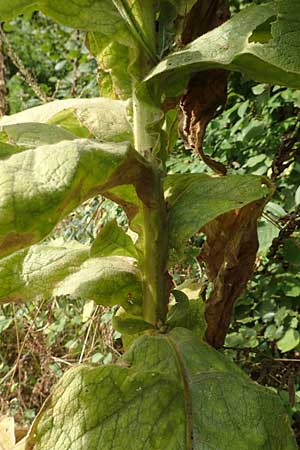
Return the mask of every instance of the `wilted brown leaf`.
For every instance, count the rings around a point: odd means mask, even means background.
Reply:
[[[222,175],[226,175],[226,168],[222,163],[215,161],[211,158],[203,153],[202,147],[207,125],[215,117],[224,109],[227,98],[227,72],[222,70],[208,70],[194,75],[189,82],[186,93],[181,99],[180,103],[181,115],[181,120],[180,131],[187,147],[194,149],[204,162],[216,172]],[[201,0],[195,4],[187,18],[186,26],[181,37],[181,44],[185,45],[194,39],[204,34],[225,22],[229,17],[229,8],[227,0],[221,0],[205,1]]]
[[[206,241],[198,259],[205,263],[209,280],[213,283],[213,289],[206,303],[205,317],[207,322],[206,341],[215,348],[223,346],[230,322],[235,301],[243,291],[253,272],[258,247],[257,220],[260,216],[267,200],[263,199],[252,203],[242,208],[225,213],[207,225],[202,230],[206,235]]]

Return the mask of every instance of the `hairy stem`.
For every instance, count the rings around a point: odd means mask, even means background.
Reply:
[[[144,229],[144,261],[143,265],[144,279],[144,300],[143,309],[144,319],[154,325],[158,325],[164,322],[167,313],[168,297],[168,286],[166,272],[168,249],[167,212],[163,189],[163,175],[151,151],[154,145],[153,136],[147,132],[147,125],[151,120],[152,111],[135,97],[133,98],[134,122],[135,148],[149,160],[153,170],[153,182],[147,200],[143,205]]]

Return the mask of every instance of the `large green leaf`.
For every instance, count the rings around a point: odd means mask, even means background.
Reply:
[[[0,160],[0,256],[5,256],[12,252],[30,245],[44,238],[61,219],[86,199],[96,194],[103,193],[116,186],[133,182],[137,184],[145,183],[145,175],[148,167],[141,156],[132,149],[128,143],[118,144],[99,143],[91,140],[80,139],[71,141],[63,141],[54,145],[43,146],[12,155],[8,158]]]
[[[54,143],[64,139],[71,139],[70,133],[83,138],[87,138],[94,137],[102,141],[113,141],[120,142],[126,140],[132,140],[132,130],[127,117],[127,110],[128,106],[126,102],[104,98],[95,98],[91,99],[77,99],[57,100],[47,104],[32,108],[10,116],[5,116],[0,119],[0,127],[4,127],[4,131],[14,140],[22,138],[31,139],[32,143],[36,140],[35,148],[38,145]],[[43,127],[42,125],[34,127],[28,123],[37,122],[41,124],[53,124]],[[8,125],[15,125],[19,123],[19,127],[5,127]],[[62,127],[57,129],[54,125]],[[38,139],[38,133],[42,135]],[[47,133],[50,134],[47,141]],[[53,136],[51,143],[50,136]]]
[[[300,30],[300,3],[296,0],[276,0],[266,4],[249,6],[221,26],[209,32],[195,40],[179,51],[172,53],[157,65],[145,80],[149,82],[155,82],[167,95],[174,96],[181,93],[191,74],[208,69],[224,69],[242,72],[256,80],[273,84],[287,85],[296,88],[300,88],[300,61],[299,52]]]
[[[95,257],[90,258],[90,247],[75,242],[63,243],[53,241],[47,244],[34,245],[27,249],[21,250],[5,258],[0,259],[0,303],[13,302],[31,300],[37,297],[47,297],[53,295],[65,295],[87,299],[91,299],[100,304],[110,306],[118,304],[131,314],[141,315],[142,294],[141,277],[133,258],[116,256],[99,258]]]
[[[165,193],[169,208],[169,241],[171,254],[171,258],[175,250],[178,254],[188,239],[205,225],[220,215],[231,210],[242,207],[249,203],[262,198],[270,194],[270,190],[264,178],[258,176],[246,175],[241,176],[237,175],[222,177],[216,177],[205,174],[178,174],[167,177],[165,185]]]
[[[67,243],[63,244],[53,241],[47,244],[34,245],[27,249],[21,250],[7,257],[0,260],[0,303],[31,300],[38,296],[50,296],[57,283],[72,273],[78,271],[80,266],[89,256],[89,247],[76,243]]]
[[[296,443],[288,422],[288,418],[278,397],[272,391],[254,383],[236,366],[187,330],[178,327],[169,334],[143,337],[136,341],[119,365],[96,367],[80,366],[67,372],[56,387],[32,426],[25,450],[163,450],[296,450]]]
[[[54,295],[69,295],[73,297],[80,297],[93,300],[98,304],[109,306],[119,304],[126,310],[134,314],[138,315],[142,313],[142,286],[140,273],[136,266],[133,258],[114,256],[109,257],[97,258],[92,258],[83,263],[79,270],[62,281],[54,291]]]

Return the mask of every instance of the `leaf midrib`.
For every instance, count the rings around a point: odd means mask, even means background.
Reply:
[[[186,423],[186,450],[194,450],[193,441],[193,420],[192,403],[192,399],[190,390],[189,385],[189,375],[180,351],[177,346],[176,341],[169,335],[165,335],[167,341],[173,352],[178,368],[178,372],[181,378],[183,388],[185,409]]]

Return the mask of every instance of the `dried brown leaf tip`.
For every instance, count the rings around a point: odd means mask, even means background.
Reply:
[[[208,70],[196,74],[192,77],[188,85],[187,89],[180,102],[181,118],[180,132],[188,148],[192,148],[209,167],[216,172],[222,175],[226,175],[226,168],[222,163],[214,160],[203,153],[203,142],[207,126],[212,119],[222,112],[225,106],[227,98],[227,72],[222,70]],[[214,0],[212,1],[200,1],[195,4],[186,20],[186,25],[181,38],[181,43],[185,45],[194,39],[204,34],[225,22],[229,17],[229,9],[228,2],[224,0]]]
[[[205,317],[207,322],[206,339],[209,344],[216,348],[223,346],[230,322],[235,301],[243,291],[254,270],[256,255],[258,247],[257,220],[262,213],[266,199],[250,203],[242,208],[231,211],[220,216],[201,229],[206,235],[206,241],[199,258],[205,264],[208,277],[213,285],[212,291],[206,303]]]
[[[203,149],[203,142],[207,126],[211,120],[219,114],[225,107],[227,96],[227,72],[220,70],[211,70],[198,73],[190,80],[186,93],[181,99],[180,106],[182,116],[181,120],[180,131],[187,147],[193,149],[206,164],[216,172],[222,175],[226,175],[226,168],[222,163],[214,160],[210,157],[204,154]]]

